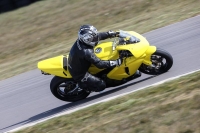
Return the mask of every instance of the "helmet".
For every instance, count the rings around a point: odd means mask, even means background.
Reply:
[[[82,25],[79,30],[78,35],[78,39],[82,42],[88,45],[93,47],[97,45],[99,41],[98,32],[96,28],[94,26],[90,25]]]

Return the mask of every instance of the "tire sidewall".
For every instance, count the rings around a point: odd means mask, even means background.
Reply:
[[[167,63],[167,65],[163,67],[162,67],[160,72],[154,73],[150,72],[150,73],[145,71],[142,66],[146,64],[142,64],[140,68],[139,69],[141,72],[149,75],[158,75],[166,72],[172,67],[173,63],[173,59],[170,53],[162,49],[158,48],[157,48],[156,52],[155,52],[151,55],[159,55],[165,58]]]
[[[166,59],[167,65],[162,68],[162,73],[166,72],[172,67],[173,63],[173,59],[171,55],[172,54],[168,54],[170,53],[162,49],[157,49],[155,53],[152,55],[160,55]]]
[[[64,82],[71,82],[69,81],[75,82],[72,78],[68,78],[70,79],[60,77],[54,76],[50,83],[50,89],[53,95],[57,98],[64,101],[73,102],[81,100],[86,98],[90,93],[87,92],[83,90],[83,93],[79,96],[69,97],[67,96],[63,97],[58,93],[57,89],[60,84]]]

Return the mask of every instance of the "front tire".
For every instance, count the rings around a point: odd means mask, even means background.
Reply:
[[[50,89],[53,95],[57,98],[64,101],[73,102],[81,100],[86,98],[90,93],[91,92],[86,92],[85,90],[79,89],[81,90],[76,92],[78,93],[73,94],[75,93],[68,93],[72,90],[76,87],[77,87],[77,83],[72,79],[65,78],[54,76],[54,77],[51,81],[50,85]]]
[[[152,65],[150,66],[143,64],[140,66],[139,70],[143,73],[151,75],[156,75],[161,74],[166,72],[172,67],[173,63],[173,59],[171,55],[171,54],[166,51],[161,49],[157,49],[155,53],[154,54],[153,53],[151,57]]]

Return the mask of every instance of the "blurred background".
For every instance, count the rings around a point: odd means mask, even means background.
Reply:
[[[37,0],[0,0],[0,81],[30,70],[36,69],[38,61],[55,56],[68,53],[71,47],[77,39],[77,33],[81,25],[86,24],[93,24],[99,31],[120,30],[134,31],[142,34],[195,16],[200,15],[200,0]],[[179,133],[200,133],[200,96],[199,92],[200,76],[200,72],[190,78],[185,77],[172,83],[170,82],[161,86],[156,89],[143,90],[143,91],[127,97],[118,101],[112,101],[108,104],[98,106],[98,108],[91,108],[91,110],[85,110],[79,114],[59,120],[54,121],[56,126],[43,125],[36,132],[58,132],[53,129],[59,129],[59,132],[67,132],[66,128],[58,128],[59,125],[63,126],[67,125],[70,129],[79,130],[79,132],[114,131],[129,132],[128,127],[134,127],[136,132],[149,132],[166,133],[172,131]],[[53,101],[52,97],[43,94],[50,91],[46,89],[49,84],[49,78],[40,81],[43,77],[38,76],[36,71],[32,71],[25,76],[23,75],[9,79],[0,87],[1,93],[0,101],[1,117],[1,124],[10,127],[14,125],[27,123],[55,113],[67,108],[80,107],[85,105],[80,102],[75,104],[58,103],[61,101]],[[154,34],[158,44],[166,45],[174,49],[176,59],[181,59],[175,62],[178,67],[174,67],[171,72],[146,82],[146,84],[150,84],[152,80],[162,79],[166,76],[170,77],[172,73],[176,74],[180,72],[179,67],[182,70],[188,70],[186,64],[192,67],[188,68],[197,68],[193,62],[198,62],[195,57],[199,52],[193,44],[198,37],[198,30],[200,22],[195,21],[193,26],[183,25],[179,27],[179,23],[168,30]],[[118,91],[114,90],[103,94],[99,94],[98,98],[102,98]],[[197,52],[192,55],[189,50],[183,51],[188,48],[190,48]],[[138,88],[136,84],[140,82],[135,81],[133,88]],[[181,55],[189,54],[191,55],[186,58]],[[180,47],[180,51],[176,51],[179,45],[185,47]],[[190,34],[194,38],[188,38],[187,34]],[[183,65],[178,66],[178,62],[183,62]],[[125,92],[125,89],[120,88],[121,92]],[[88,100],[87,104],[95,100]],[[183,30],[174,31],[183,27]],[[110,122],[111,126],[106,128]],[[193,63],[188,62],[189,58]],[[124,86],[127,89],[133,89],[128,87]],[[179,35],[180,31],[185,31]],[[174,35],[178,35],[178,40]],[[93,115],[98,117],[93,119]],[[198,29],[195,32],[193,28]],[[184,42],[182,45],[178,42]],[[129,111],[125,109],[130,107]],[[25,98],[21,96],[25,94]],[[15,124],[15,120],[19,122]],[[171,42],[177,43],[175,45]],[[29,113],[22,113],[24,111]],[[89,122],[93,124],[86,124]],[[29,133],[32,131],[28,129]]]
[[[76,40],[79,27],[84,24],[93,24],[99,31],[118,30],[132,30],[142,34],[149,31],[186,19],[200,14],[200,0],[125,0],[0,0],[0,69],[0,80],[29,70],[36,69],[38,61],[47,58],[62,54],[66,54]]]
[[[0,13],[2,13],[16,9],[22,7],[26,6],[35,2],[39,0],[0,0]]]

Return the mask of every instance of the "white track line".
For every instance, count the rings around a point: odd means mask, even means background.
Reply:
[[[34,123],[27,124],[23,126],[17,128],[9,131],[8,132],[4,132],[7,133],[15,132],[17,131],[28,127],[33,126],[39,123],[46,121],[50,119],[64,115],[69,114],[82,109],[89,107],[93,105],[100,104],[98,103],[106,102],[113,99],[129,94],[137,91],[140,90],[150,87],[158,85],[163,83],[169,81],[179,78],[186,75],[194,73],[198,71],[200,71],[200,69],[193,71],[177,76],[163,80],[159,82],[155,83],[151,85],[146,86],[141,88],[139,88],[135,90],[128,92],[117,95],[103,100],[90,104],[83,107],[81,107],[74,109],[61,113],[57,114],[42,120],[38,121]]]

